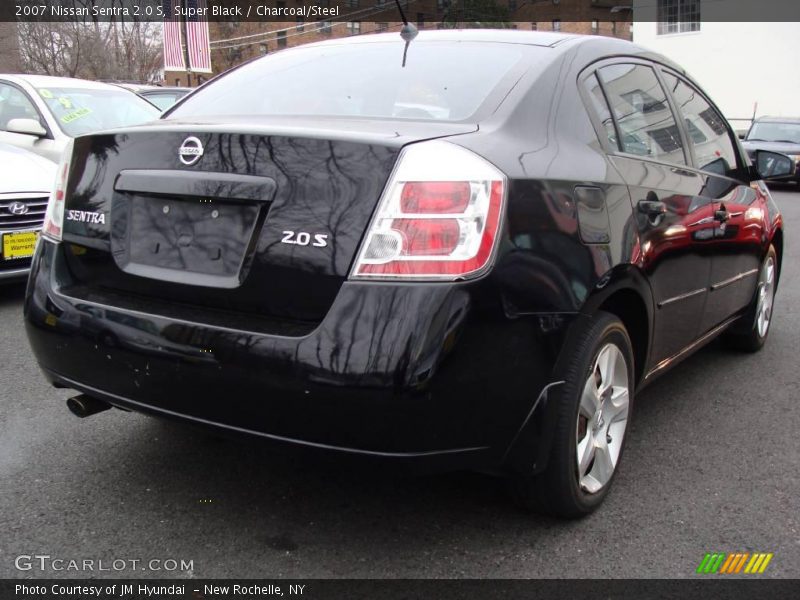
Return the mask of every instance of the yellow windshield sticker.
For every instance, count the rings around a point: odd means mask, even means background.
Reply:
[[[66,109],[72,109],[73,105],[70,99],[62,96],[58,98],[58,102]]]
[[[63,124],[68,124],[75,120],[85,116],[91,113],[91,109],[86,108],[82,108],[63,116],[60,119]]]
[[[39,89],[39,94],[44,98],[48,99],[52,99],[54,96],[52,92],[47,89]]]

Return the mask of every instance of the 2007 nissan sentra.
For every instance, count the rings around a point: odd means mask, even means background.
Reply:
[[[759,173],[789,173],[795,168],[785,156],[762,151],[751,164],[725,119],[697,83],[676,64],[622,40],[545,33],[483,30],[422,32],[410,43],[391,33],[313,44],[276,53],[239,67],[192,93],[155,123],[78,138],[61,167],[30,277],[25,310],[29,339],[45,375],[54,385],[79,391],[67,404],[84,417],[112,406],[298,445],[438,468],[472,468],[504,474],[522,504],[569,518],[590,513],[608,494],[632,417],[634,392],[720,333],[736,348],[757,351],[767,338],[783,252],[783,221]]]

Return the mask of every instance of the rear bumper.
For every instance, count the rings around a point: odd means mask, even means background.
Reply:
[[[487,281],[449,285],[344,283],[323,322],[306,336],[288,337],[230,328],[119,307],[104,302],[101,290],[89,295],[71,286],[63,268],[53,266],[60,260],[60,246],[42,242],[34,260],[25,306],[26,325],[32,348],[47,377],[57,385],[73,388],[119,407],[281,442],[369,457],[450,467],[492,468],[505,464],[542,467],[549,445],[549,410],[543,390],[552,380],[552,369],[569,317],[559,316],[562,328],[553,328],[553,318],[505,319]]]
[[[22,281],[26,279],[30,271],[30,267],[19,268],[18,266],[12,269],[0,269],[0,284],[8,282],[9,283]]]

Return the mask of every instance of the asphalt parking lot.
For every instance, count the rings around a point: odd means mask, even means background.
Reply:
[[[775,553],[765,577],[800,577],[800,485],[796,482],[800,455],[800,360],[800,246],[792,232],[800,231],[800,191],[788,187],[773,191],[786,219],[787,245],[772,331],[766,349],[755,355],[734,354],[715,342],[639,394],[625,459],[609,499],[597,513],[579,522],[562,522],[520,512],[509,502],[499,481],[480,474],[461,474],[409,477],[283,453],[257,443],[220,439],[194,429],[112,409],[84,421],[72,417],[63,405],[70,391],[52,389],[42,379],[26,341],[22,320],[22,287],[0,288],[0,377],[4,408],[0,412],[0,577],[293,577],[691,577],[705,552],[761,551]],[[67,559],[137,560],[164,559],[192,561],[192,570],[96,572],[17,570],[16,557],[37,554]]]

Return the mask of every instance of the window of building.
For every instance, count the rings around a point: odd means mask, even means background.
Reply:
[[[518,7],[517,4],[517,0],[509,0],[508,2],[508,6],[509,12],[513,12],[512,13],[516,11]]]
[[[359,6],[359,0],[346,0],[346,6],[349,7],[354,8]]]
[[[376,22],[376,33],[380,33],[388,31],[388,22]]]
[[[265,56],[268,52],[268,44],[266,43],[261,43],[259,46],[260,53]]]
[[[348,35],[359,35],[361,31],[361,25],[360,21],[350,21],[346,23],[346,27]]]
[[[651,67],[638,64],[616,64],[601,68],[598,72],[619,132],[618,147],[624,152],[675,164],[686,164],[679,128],[666,100],[666,95]]]
[[[437,0],[437,9],[439,10],[443,10],[449,6],[449,0]]]
[[[531,22],[531,30],[534,31],[538,30],[538,23],[536,22]]]
[[[297,31],[304,31],[304,19],[301,17],[297,17],[296,20],[296,27]]]
[[[559,19],[554,19],[552,22],[552,30],[555,31],[561,31],[561,20]]]
[[[181,85],[181,79],[179,78],[175,78],[175,83],[173,84],[177,87],[180,87]]]
[[[591,33],[593,34],[597,34],[599,30],[599,22],[596,20],[592,20],[591,25]]]
[[[665,81],[686,124],[698,167],[719,174],[724,174],[737,167],[736,155],[729,131],[722,116],[713,108],[697,90],[671,73],[664,73]]]
[[[657,0],[657,35],[700,31],[701,7],[700,9],[701,0]]]
[[[417,13],[417,27],[421,29],[422,28],[424,27],[425,22],[424,13]]]
[[[277,34],[277,44],[278,48],[286,48],[287,46],[287,36],[286,31],[278,31]]]
[[[328,20],[324,20],[319,22],[319,33],[325,35],[330,35],[332,32],[332,22]]]
[[[612,35],[616,36],[617,34],[617,23],[616,21],[612,21]]]

